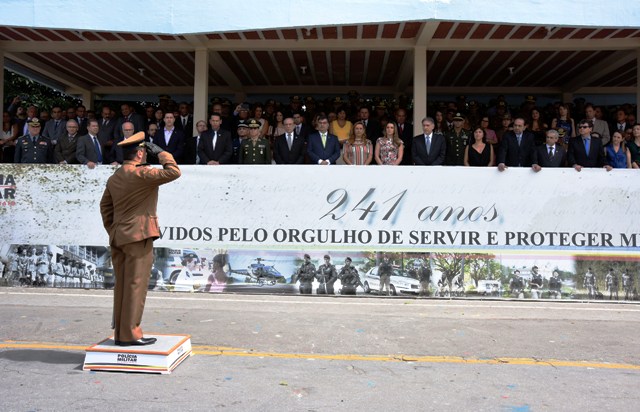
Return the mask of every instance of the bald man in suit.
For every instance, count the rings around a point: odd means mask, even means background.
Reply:
[[[145,338],[140,327],[153,260],[153,241],[160,236],[158,221],[156,214],[159,186],[177,179],[181,173],[172,155],[153,143],[144,143],[145,133],[139,132],[117,144],[123,149],[124,164],[108,179],[100,204],[100,208],[104,226],[109,235],[109,241],[115,277],[113,323],[115,344],[119,346],[141,346],[155,343],[156,338]],[[157,156],[164,169],[152,168],[146,164],[147,153]]]

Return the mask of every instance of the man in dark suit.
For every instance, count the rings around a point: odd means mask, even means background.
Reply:
[[[427,117],[422,120],[423,134],[414,136],[412,145],[413,149],[412,154],[412,160],[415,165],[442,165],[444,162],[446,150],[446,143],[443,135],[441,134],[434,133],[435,123],[433,119],[429,117]]]
[[[88,120],[86,116],[86,107],[82,105],[78,105],[80,106],[77,106],[75,111],[76,115],[75,120],[77,121],[78,125],[78,133],[79,135],[83,135],[87,134],[88,130],[87,128],[88,124]]]
[[[58,140],[63,137],[66,137],[67,133],[66,124],[66,120],[62,119],[62,110],[60,106],[54,106],[51,111],[52,117],[50,120],[45,123],[42,133],[42,136],[50,139],[53,144],[57,144]]]
[[[310,126],[304,123],[304,118],[301,112],[295,112],[291,115],[294,121],[294,131],[295,135],[303,139],[304,142],[307,142],[309,134],[312,132]]]
[[[108,159],[105,159],[105,150],[97,136],[99,131],[98,121],[94,119],[88,122],[88,134],[80,137],[78,140],[76,148],[76,157],[79,163],[86,165],[91,169],[95,168],[96,165],[100,164],[107,163]]]
[[[402,162],[401,164],[406,165],[410,165],[414,163],[412,155],[413,131],[413,125],[407,122],[407,114],[405,109],[400,108],[395,111],[395,119],[397,126],[399,137],[403,141],[404,145],[404,150]]]
[[[119,346],[136,346],[149,345],[156,342],[156,338],[144,338],[141,323],[153,260],[153,241],[160,237],[158,219],[156,215],[159,187],[180,177],[181,173],[172,155],[153,144],[144,142],[145,132],[140,132],[120,143],[125,161],[122,167],[118,168],[108,180],[99,205],[104,227],[108,234],[115,278],[113,313],[114,343]],[[147,152],[158,157],[163,169],[146,166]]]
[[[620,108],[616,112],[616,120],[610,124],[610,135],[612,136],[615,131],[620,131],[624,135],[625,130],[634,126],[627,119],[627,114],[624,109]]]
[[[164,121],[165,125],[163,129],[158,129],[154,137],[154,143],[164,150],[172,154],[175,160],[179,163],[181,163],[184,149],[184,137],[183,132],[175,127],[175,118],[173,112],[167,112],[164,116]]]
[[[274,159],[277,164],[304,164],[304,154],[305,144],[304,139],[298,136],[294,132],[295,126],[293,118],[289,117],[283,120],[283,122],[285,133],[275,138],[273,155]]]
[[[111,114],[112,110],[110,106],[103,106],[101,110],[101,116],[98,121],[99,127],[98,138],[100,142],[107,152],[110,151],[113,144],[114,134],[114,130],[116,126],[117,121],[111,118]]]
[[[597,138],[592,138],[591,134],[593,130],[593,125],[590,120],[584,119],[578,123],[578,128],[579,136],[570,139],[567,154],[568,164],[578,171],[585,167],[603,167],[605,163],[602,141]]]
[[[557,144],[559,137],[559,133],[555,130],[551,129],[546,132],[546,143],[537,147],[536,146],[532,168],[536,173],[544,167],[564,167],[566,162],[566,151],[562,146]]]
[[[189,112],[189,105],[185,102],[181,102],[178,109],[179,113],[179,117],[175,120],[175,126],[178,130],[182,131],[183,136],[187,137],[193,135],[193,116]],[[177,161],[180,162],[180,160]]]
[[[312,164],[327,165],[334,165],[340,156],[340,145],[337,136],[328,133],[329,124],[327,116],[319,116],[317,120],[317,131],[309,135],[307,149],[307,153]]]
[[[124,136],[122,130],[122,124],[126,122],[131,122],[134,126],[134,133],[145,130],[144,125],[144,119],[140,115],[136,113],[133,107],[127,103],[121,104],[121,111],[122,117],[118,118],[114,132],[114,140],[118,141],[122,140]]]
[[[378,138],[382,136],[382,132],[379,123],[372,119],[370,119],[370,111],[367,106],[363,106],[358,110],[359,118],[364,124],[367,137],[371,142],[374,149]]]
[[[204,132],[201,136],[200,142],[198,146],[198,154],[201,164],[214,165],[229,164],[233,153],[233,146],[230,132],[221,128],[222,120],[220,113],[215,113],[210,116],[210,121],[211,129]]]
[[[60,136],[54,149],[54,157],[55,163],[62,164],[77,164],[79,163],[76,156],[77,148],[77,143],[80,136],[78,132],[78,126],[76,121],[72,119],[66,122],[65,126],[67,131],[66,136]]]
[[[185,139],[184,153],[183,155],[184,161],[183,159],[184,164],[200,164],[200,160],[198,154],[198,146],[202,135],[207,129],[207,125],[204,120],[200,120],[196,123],[197,135]]]
[[[533,163],[533,159],[535,148],[535,138],[533,134],[525,129],[526,125],[525,120],[521,117],[514,119],[513,130],[504,133],[497,156],[498,168],[502,172],[508,167],[531,167]]]

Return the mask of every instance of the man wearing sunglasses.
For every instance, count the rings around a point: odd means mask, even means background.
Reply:
[[[605,164],[602,142],[599,138],[592,137],[593,125],[590,120],[584,119],[578,123],[578,136],[570,140],[567,154],[568,164],[573,166],[575,170],[580,171],[584,167],[603,167]]]

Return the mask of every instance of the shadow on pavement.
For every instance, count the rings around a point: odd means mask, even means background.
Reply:
[[[9,350],[0,352],[0,359],[4,359],[16,362],[39,362],[53,364],[62,364],[81,365],[84,363],[85,353],[78,353],[50,350],[28,350],[18,349],[16,350]]]

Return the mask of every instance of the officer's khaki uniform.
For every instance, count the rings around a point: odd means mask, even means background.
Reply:
[[[109,179],[100,204],[103,224],[109,235],[109,240],[116,281],[114,291],[114,340],[126,342],[142,339],[143,335],[140,325],[143,312],[153,259],[152,249],[154,240],[160,236],[156,212],[159,186],[177,179],[181,173],[172,155],[166,151],[157,155],[164,169],[159,169],[140,165],[135,161],[127,160]]]

